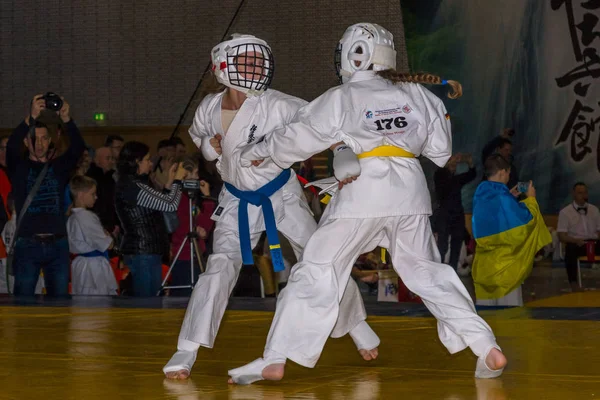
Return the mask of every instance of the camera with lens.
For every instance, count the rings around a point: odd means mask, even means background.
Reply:
[[[45,105],[46,109],[54,111],[60,111],[63,105],[63,101],[60,97],[60,96],[55,93],[51,92],[47,92],[46,94],[41,97],[45,101]]]

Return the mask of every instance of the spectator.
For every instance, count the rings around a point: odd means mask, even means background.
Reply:
[[[588,190],[586,184],[579,182],[574,185],[572,190],[573,202],[562,209],[559,213],[557,231],[560,241],[565,244],[565,265],[569,282],[573,291],[576,291],[580,289],[577,283],[577,258],[586,255],[586,250],[585,246],[587,241],[596,241],[596,254],[599,254],[598,240],[600,236],[600,213],[597,207],[588,203]]]
[[[505,139],[511,140],[515,133],[515,130],[512,128],[504,128],[499,135],[495,137],[485,145],[482,151],[482,165],[488,157],[495,153],[500,146],[501,148],[501,142]]]
[[[6,155],[7,145],[9,137],[8,135],[2,135],[4,136],[0,136],[0,168],[6,168]]]
[[[512,305],[519,306],[523,304],[521,289],[521,285],[531,271],[536,253],[553,240],[545,224],[535,197],[537,193],[531,181],[526,193],[526,199],[520,202],[516,199],[517,193],[511,192],[506,185],[510,176],[510,163],[499,154],[494,154],[487,159],[484,166],[487,180],[479,185],[473,198],[473,235],[477,243],[472,271],[477,301],[478,305]]]
[[[298,174],[300,176],[307,180],[309,182],[316,180],[316,174],[314,168],[313,161],[313,157],[310,158],[300,163]]]
[[[115,181],[113,177],[115,164],[115,160],[112,152],[109,147],[102,147],[96,150],[96,156],[88,171],[87,176],[95,180],[97,184],[97,194],[98,198],[92,209],[99,217],[103,227],[112,234],[115,234],[118,224],[118,219],[115,208]]]
[[[513,162],[513,147],[512,142],[508,139],[504,137],[498,137],[485,146],[487,147],[495,143],[496,146],[492,154],[497,154],[501,155],[504,159],[508,161],[510,165],[510,176],[507,185],[511,190],[518,184],[519,180],[519,176],[516,168]],[[485,173],[484,175],[484,181],[486,178]],[[489,150],[485,149],[483,150],[486,152]],[[484,158],[483,162],[486,162]]]
[[[81,176],[85,176],[89,169],[91,164],[91,157],[89,148],[84,148],[84,149],[80,158],[76,166],[75,176],[76,175]]]
[[[79,160],[75,169],[73,172],[73,176],[85,176],[90,166],[91,159],[90,158],[90,148],[85,148]],[[66,185],[64,198],[65,200],[64,206],[66,215],[70,217],[73,200],[70,187],[70,183]]]
[[[104,147],[108,147],[111,150],[114,161],[118,160],[121,151],[124,145],[124,140],[121,136],[117,135],[110,135],[106,138],[105,142]]]
[[[218,198],[223,186],[223,182],[216,166],[217,160],[211,162],[207,161],[202,157],[199,161],[199,175],[201,179],[209,183],[211,190],[211,197]]]
[[[462,187],[474,180],[476,176],[476,172],[471,154],[459,154],[451,157],[444,168],[440,168],[435,172],[434,177],[435,189],[438,202],[438,208],[435,213],[435,231],[437,235],[438,248],[443,260],[448,250],[449,239],[450,241],[450,252],[449,265],[457,270],[459,258],[464,239],[465,227],[465,219],[464,210],[462,202]],[[468,171],[457,175],[456,172],[458,163],[465,163],[470,167]]]
[[[69,246],[71,252],[78,255],[73,261],[71,271],[72,291],[73,295],[116,295],[118,287],[113,271],[110,265],[107,250],[113,246],[113,239],[103,228],[97,215],[90,211],[96,201],[96,182],[91,178],[81,175],[77,175],[69,182],[74,204],[74,208],[67,222]]]
[[[163,190],[166,186],[166,182],[168,181],[169,171],[175,160],[175,143],[170,139],[166,139],[159,142],[157,148],[157,155],[154,157],[152,162],[154,166],[152,181],[156,189]]]
[[[0,139],[0,198],[4,207],[5,214],[7,218],[5,219],[9,219],[10,213],[8,205],[8,196],[12,189],[10,182],[8,178],[6,167],[6,153],[8,140],[9,136],[2,136]],[[0,248],[0,254],[2,251]]]
[[[166,183],[166,187],[170,189],[166,194],[150,187],[149,174],[153,169],[148,146],[136,141],[126,143],[122,150],[117,163],[117,171],[119,175],[115,192],[115,201],[116,209],[123,231],[123,237],[120,248],[124,257],[124,261],[131,271],[134,296],[155,296],[161,287],[162,263],[160,259],[169,252],[169,243],[168,236],[162,213],[167,212],[173,212],[177,210],[181,199],[181,186],[178,182],[187,174],[184,168],[178,168],[175,163],[169,171]]]
[[[357,282],[357,284],[362,293],[366,293],[370,295],[377,295],[377,283],[379,279],[378,271],[386,268],[386,263],[380,259],[382,255],[377,255],[375,251],[360,255],[352,268],[351,275]]]
[[[38,190],[24,214],[22,220],[18,220],[14,251],[15,295],[33,295],[41,271],[43,269],[48,296],[68,295],[69,265],[69,254],[64,207],[65,187],[84,149],[84,144],[79,131],[69,114],[69,104],[64,100],[57,117],[56,113],[45,109],[45,102],[42,95],[36,95],[31,104],[30,115],[14,130],[7,144],[7,167],[15,200],[16,215],[19,216],[31,189],[44,167],[49,166]],[[64,142],[65,136],[71,144],[67,146]],[[27,145],[23,152],[23,143]],[[61,137],[57,141],[52,138]]]
[[[201,254],[198,256],[205,256],[206,246],[206,240],[214,225],[214,221],[210,220],[215,208],[215,203],[211,200],[206,200],[196,197],[192,204],[195,211],[194,223],[193,224],[199,237],[197,241]],[[189,194],[184,191],[177,212],[179,223],[177,230],[172,234],[171,243],[171,255],[175,257],[187,235],[189,233],[190,213]],[[190,283],[190,249],[188,241],[180,254],[172,271],[170,286],[182,286]],[[182,162],[187,172],[185,179],[189,179],[198,180],[198,162],[193,156],[189,156]],[[200,180],[200,191],[199,195],[206,196],[210,196],[210,186],[206,181]],[[187,296],[191,295],[191,289],[171,289],[170,295]],[[194,259],[194,272],[195,280],[200,273],[199,266]]]
[[[183,141],[180,137],[175,137],[171,140],[175,145],[175,151],[174,156],[176,160],[181,161],[185,157],[187,152],[186,147]]]

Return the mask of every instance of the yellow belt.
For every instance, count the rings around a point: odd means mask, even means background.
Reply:
[[[370,151],[359,154],[357,156],[359,159],[371,157],[396,157],[415,158],[415,155],[399,147],[391,145],[384,145],[375,148]]]
[[[391,145],[384,145],[375,148],[370,151],[358,154],[357,156],[359,159],[371,157],[396,157],[415,158],[415,155],[399,147]],[[320,201],[325,204],[328,204],[331,198],[330,194],[326,194]]]

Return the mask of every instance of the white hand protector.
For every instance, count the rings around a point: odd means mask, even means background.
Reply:
[[[266,145],[266,141],[263,140],[255,144],[247,146],[242,151],[240,157],[240,162],[243,167],[250,167],[252,161],[256,161],[263,160],[270,157],[268,149]]]
[[[216,151],[212,145],[210,143],[210,137],[202,137],[201,141],[201,145],[200,147],[202,155],[206,161],[210,162],[215,160],[216,159],[220,156]]]
[[[344,144],[339,144],[333,151],[334,155],[333,164],[334,174],[338,182],[348,178],[359,176],[361,173],[361,167],[357,156],[352,149]]]

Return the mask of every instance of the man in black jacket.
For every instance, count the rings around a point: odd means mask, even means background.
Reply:
[[[437,170],[434,175],[435,190],[439,206],[435,213],[435,225],[434,229],[438,235],[438,248],[443,261],[448,249],[448,242],[450,238],[450,256],[449,263],[456,271],[458,264],[461,249],[465,236],[465,218],[464,209],[462,203],[462,190],[463,186],[474,180],[476,176],[476,171],[471,154],[455,154],[450,159],[445,167]],[[456,174],[457,165],[462,162],[467,163],[470,169],[466,172],[461,174]]]
[[[85,146],[78,128],[70,117],[68,104],[65,100],[59,112],[47,111],[42,94],[32,99],[30,114],[13,132],[7,144],[7,169],[15,201],[16,215],[19,215],[30,192],[44,166],[48,164],[47,172],[24,215],[15,236],[15,242],[13,269],[15,277],[14,294],[24,296],[33,295],[42,268],[48,296],[60,296],[68,294],[69,271],[69,250],[66,227],[66,216],[64,210],[66,188],[72,171],[76,166]],[[66,149],[62,149],[65,135],[69,142]],[[30,129],[30,124],[34,124],[34,129]],[[51,139],[56,135],[57,139]]]

